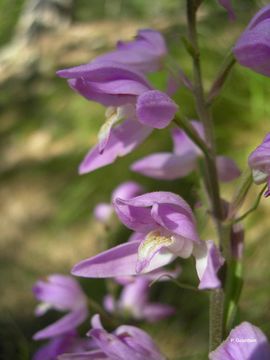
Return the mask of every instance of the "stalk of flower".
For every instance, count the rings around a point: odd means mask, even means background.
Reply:
[[[68,311],[68,313],[54,323],[39,331],[32,337],[36,340],[48,338],[53,338],[57,336],[65,334],[73,330],[86,320],[88,316],[87,298],[86,297],[76,280],[69,276],[54,274],[49,276],[44,280],[37,281],[33,288],[33,292],[36,298],[41,302],[37,307],[35,312],[36,316],[40,316],[46,313],[50,309],[54,309],[58,311]]]
[[[134,326],[122,325],[117,328],[114,332],[108,333],[103,327],[100,321],[99,315],[95,315],[92,319],[92,329],[87,333],[94,341],[96,349],[91,351],[72,354],[64,354],[59,356],[59,360],[73,360],[98,359],[125,360],[129,359],[144,360],[165,360],[165,358],[148,334],[142,330]]]

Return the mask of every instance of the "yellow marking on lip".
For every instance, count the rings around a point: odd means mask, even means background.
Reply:
[[[171,236],[167,236],[163,235],[158,231],[150,231],[152,232],[148,233],[145,239],[140,245],[138,251],[138,255],[139,259],[147,258],[150,254],[154,253],[159,247],[164,246],[171,246],[174,241],[173,237]]]
[[[110,107],[105,111],[106,120],[99,130],[98,135],[99,142],[101,142],[105,140],[108,136],[110,132],[111,129],[114,125],[122,120],[122,115],[120,110],[119,112],[119,108]]]

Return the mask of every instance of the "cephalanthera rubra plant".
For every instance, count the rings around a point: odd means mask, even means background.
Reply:
[[[105,106],[105,121],[98,134],[98,143],[86,155],[79,167],[80,174],[88,173],[105,166],[110,165],[136,148],[156,129],[171,127],[173,149],[169,152],[149,154],[131,165],[131,170],[152,178],[172,180],[184,177],[191,172],[196,172],[201,179],[204,203],[208,216],[216,226],[215,239],[202,239],[196,223],[196,217],[190,205],[178,194],[166,191],[147,192],[137,183],[130,181],[121,184],[115,189],[109,202],[98,204],[94,211],[95,217],[106,226],[110,226],[110,221],[116,215],[125,226],[133,231],[129,239],[75,265],[70,273],[76,276],[90,278],[113,278],[117,284],[123,286],[122,290],[117,296],[113,291],[105,296],[102,307],[86,297],[75,279],[68,276],[52,275],[34,285],[34,294],[41,302],[35,314],[41,315],[50,308],[69,312],[58,321],[35,334],[35,340],[47,338],[51,341],[36,353],[35,359],[99,359],[123,359],[153,360],[166,358],[148,335],[137,327],[119,324],[119,320],[126,321],[131,318],[153,322],[158,321],[174,314],[175,310],[171,305],[151,301],[149,297],[149,285],[154,281],[172,280],[180,286],[209,293],[209,360],[257,360],[270,359],[270,347],[266,337],[259,328],[247,322],[236,325],[235,321],[243,280],[242,272],[244,229],[243,221],[258,204],[262,195],[269,196],[270,162],[270,135],[252,152],[230,202],[223,201],[220,191],[220,182],[229,182],[238,178],[242,173],[232,159],[216,153],[215,132],[211,111],[213,100],[220,95],[227,77],[236,62],[266,76],[270,76],[270,6],[263,7],[252,19],[226,58],[209,91],[204,88],[197,29],[197,13],[204,0],[187,0],[187,36],[183,42],[193,64],[193,78],[188,78],[176,64],[168,66],[168,50],[163,36],[158,31],[147,29],[139,30],[135,39],[129,42],[119,41],[115,50],[98,57],[87,64],[57,71],[57,75],[66,79],[73,90],[90,101],[97,102]],[[183,284],[177,280],[182,268],[166,269],[166,264],[193,257],[198,280],[197,289],[190,284]],[[196,121],[186,118],[184,104],[173,101],[173,93],[182,85],[193,95],[197,115]],[[117,328],[110,333],[105,330],[98,315],[92,317],[92,328],[88,333],[89,338],[81,339],[75,329],[88,318],[88,306],[98,312],[104,320]],[[255,205],[245,213],[238,213],[254,180],[255,184],[265,184],[255,201]],[[168,87],[163,91],[155,89],[147,78],[147,73],[168,70]],[[236,19],[230,0],[220,0],[219,4],[227,10],[230,20]]]

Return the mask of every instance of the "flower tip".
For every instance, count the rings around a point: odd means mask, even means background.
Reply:
[[[270,196],[270,191],[268,188],[264,194],[265,199],[266,198]]]
[[[76,264],[75,264],[71,270],[71,275],[76,276],[81,276],[83,277],[81,269],[80,263]]]
[[[83,162],[79,165],[78,170],[79,175],[82,175],[87,173],[88,172],[84,164],[84,162]]]
[[[58,77],[65,78],[66,76],[66,70],[64,69],[62,70],[58,70],[57,69],[56,74]]]
[[[117,205],[115,206],[119,205],[123,205],[127,202],[125,200],[118,197],[116,197],[113,201],[113,205]]]
[[[32,339],[36,341],[37,340],[43,340],[44,338],[41,333],[41,331],[39,331],[33,335],[32,338]]]
[[[79,277],[86,277],[88,278],[97,277],[95,272],[94,271],[90,272],[92,271],[89,272],[89,266],[87,266],[88,264],[88,259],[84,260],[83,260],[76,264],[75,264],[71,270],[71,275]]]

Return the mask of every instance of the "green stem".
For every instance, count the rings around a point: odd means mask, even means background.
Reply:
[[[201,150],[204,153],[205,157],[209,156],[209,150],[207,145],[200,137],[196,131],[193,127],[191,123],[185,118],[178,115],[176,115],[174,119],[174,121],[177,125],[178,126],[184,130],[189,137]]]
[[[188,21],[189,41],[193,48],[193,68],[194,80],[193,85],[195,102],[198,115],[203,125],[207,144],[209,144],[210,152],[209,150],[206,157],[207,175],[207,181],[209,184],[208,188],[212,190],[210,195],[213,208],[213,214],[217,219],[222,220],[223,218],[223,210],[220,198],[219,186],[215,161],[215,144],[214,140],[211,116],[207,107],[205,100],[204,92],[201,74],[200,53],[197,39],[196,18],[196,12],[199,4],[194,0],[187,0],[187,15]]]
[[[223,318],[224,298],[224,294],[222,289],[218,289],[213,291],[212,290],[210,297],[210,311],[209,315],[210,319],[209,346],[209,350],[211,351],[215,349],[219,346],[222,341],[223,337]]]
[[[149,284],[149,288],[150,287],[162,278],[166,277],[168,278],[176,285],[180,288],[187,290],[189,290],[197,292],[202,292],[198,288],[192,285],[180,282],[173,278],[171,275],[167,274],[162,274],[161,276],[154,280]]]
[[[225,292],[224,313],[224,332],[226,336],[233,326],[238,307],[238,304],[243,284],[243,265],[241,259],[232,259],[228,267],[228,272],[226,278]]]
[[[267,187],[267,183],[261,190],[258,195],[254,203],[250,209],[240,216],[233,221],[235,223],[239,222],[245,219],[247,216],[258,208],[261,198]]]
[[[228,221],[233,220],[237,212],[241,207],[251,186],[253,183],[252,175],[250,169],[247,169],[242,175],[240,181],[240,182],[233,196],[233,199],[231,200],[227,219]]]
[[[193,90],[196,108],[199,118],[203,125],[207,144],[209,148],[207,152],[204,152],[205,158],[205,176],[206,188],[208,189],[212,207],[212,212],[217,228],[220,246],[223,250],[228,262],[230,258],[229,234],[228,227],[223,225],[224,215],[222,201],[220,197],[220,192],[216,166],[215,144],[213,130],[213,124],[211,114],[207,103],[205,97],[201,73],[200,54],[197,37],[196,20],[196,13],[201,1],[191,0],[187,0],[187,12],[189,41],[193,50],[190,52],[193,60],[193,72],[194,76],[193,83]],[[210,351],[214,349],[221,343],[223,336],[223,322],[224,300],[224,293],[223,289],[213,290],[210,296],[209,340]]]
[[[219,95],[223,87],[225,82],[229,75],[236,61],[232,53],[230,53],[225,59],[225,60],[222,65],[220,70],[219,70],[217,75],[208,93],[207,100],[207,105],[210,106],[215,98]]]

